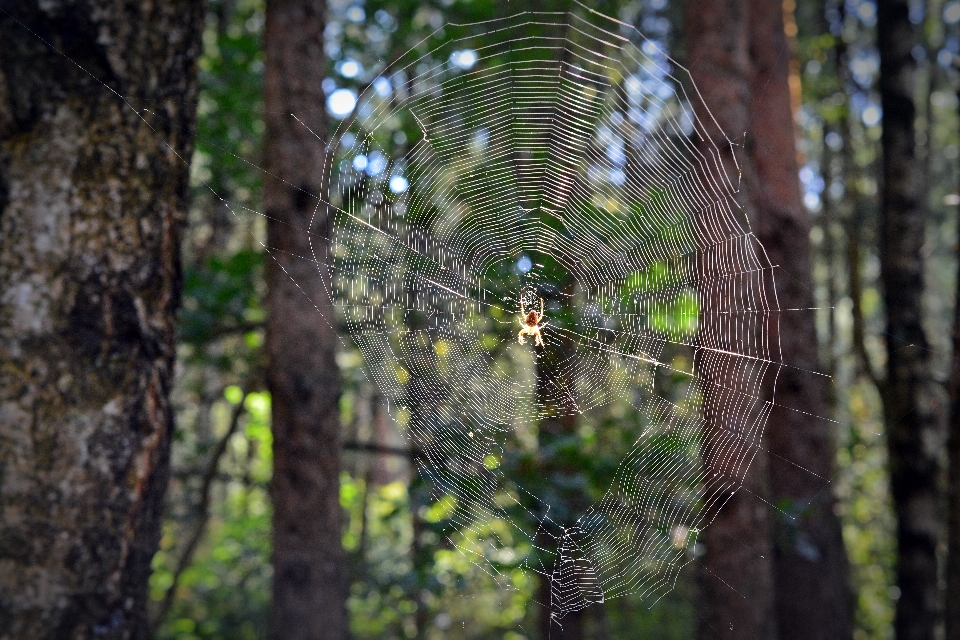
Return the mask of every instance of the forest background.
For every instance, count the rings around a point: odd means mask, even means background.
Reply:
[[[264,53],[265,3],[260,0],[210,0],[202,23],[195,147],[190,165],[190,201],[182,245],[184,273],[172,397],[174,420],[171,467],[159,543],[149,579],[149,627],[157,638],[265,638],[271,632],[273,432],[267,344],[267,265],[263,167],[274,161],[265,150]],[[819,369],[832,377],[826,405],[835,452],[829,481],[849,566],[851,637],[894,638],[894,615],[902,594],[897,572],[897,514],[892,497],[883,398],[890,337],[881,281],[882,133],[881,54],[878,42],[878,4],[865,0],[787,3],[780,9],[787,44],[800,195],[811,225],[809,232]],[[350,636],[354,638],[535,638],[542,626],[537,584],[515,567],[527,548],[497,562],[520,588],[504,596],[487,574],[448,544],[443,504],[431,501],[414,469],[415,452],[388,416],[382,399],[363,373],[359,351],[341,347],[335,355],[339,376],[339,489]],[[947,448],[958,227],[960,1],[904,2],[914,34],[915,161],[924,168],[923,323],[928,343],[928,405],[936,420],[938,514],[947,513]],[[324,14],[322,96],[344,89],[360,93],[385,72],[385,64],[427,37],[441,45],[444,23],[482,21],[521,7],[517,4],[471,0],[330,2]],[[649,610],[629,596],[590,608],[578,625],[583,638],[706,638],[703,565],[695,549],[674,590]],[[570,446],[550,450],[577,467],[579,490],[590,496],[604,486],[618,461],[616,442],[629,440],[632,424],[613,408],[593,412],[579,423]],[[604,1],[594,8],[632,24],[681,63],[690,65],[689,11],[695,3]],[[938,600],[929,628],[941,635],[947,556],[947,518],[938,518]],[[774,532],[797,506],[782,502],[764,506]],[[788,531],[769,542],[805,554],[805,537]],[[521,456],[506,473],[522,480],[529,470]],[[743,149],[763,141],[762,126],[757,141],[728,132]],[[328,128],[337,126],[336,108],[329,108]],[[401,147],[406,139],[401,126],[393,140]],[[317,313],[305,298],[303,314]],[[707,555],[728,552],[718,543]]]

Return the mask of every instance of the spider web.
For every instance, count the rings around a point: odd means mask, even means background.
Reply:
[[[697,535],[744,479],[765,427],[779,355],[772,268],[736,203],[738,176],[730,175],[730,142],[717,131],[687,72],[631,27],[582,7],[577,13],[525,13],[477,24],[443,26],[450,40],[436,49],[415,48],[359,96],[354,116],[344,122],[331,143],[329,202],[332,210],[330,279],[335,306],[365,360],[366,371],[389,403],[391,415],[411,440],[417,466],[460,533],[459,550],[508,588],[511,581],[495,559],[504,539],[483,524],[500,518],[535,549],[523,566],[551,580],[551,607],[561,615],[630,592],[652,604],[674,585],[679,569],[691,560]],[[615,402],[627,402],[642,424],[604,496],[578,514],[561,517],[551,497],[534,495],[502,473],[511,433],[569,429],[579,416]],[[544,347],[518,343],[521,309],[538,311]],[[397,146],[394,135],[399,123],[413,124],[419,135]]]

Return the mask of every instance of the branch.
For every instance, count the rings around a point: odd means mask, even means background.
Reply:
[[[420,454],[416,449],[409,449],[397,447],[384,446],[373,443],[369,443],[352,441],[342,443],[342,448],[346,450],[369,452],[382,455],[391,455],[413,459]]]
[[[262,321],[252,321],[250,322],[242,322],[230,325],[214,326],[206,335],[206,340],[210,341],[241,334],[245,334],[250,332],[265,329],[266,323]]]

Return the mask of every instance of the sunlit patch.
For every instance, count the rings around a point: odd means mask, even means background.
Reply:
[[[345,118],[353,111],[357,103],[357,94],[351,89],[340,88],[334,91],[327,97],[327,104],[328,112],[333,116],[339,119]]]
[[[349,57],[348,59],[338,62],[336,66],[338,73],[342,76],[349,79],[355,78],[359,76],[363,73],[363,67],[359,62]]]
[[[450,56],[450,60],[451,64],[464,70],[469,70],[477,63],[478,57],[476,52],[469,49],[454,51]]]

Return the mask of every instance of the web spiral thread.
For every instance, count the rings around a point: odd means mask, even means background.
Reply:
[[[506,585],[496,558],[502,541],[483,526],[496,518],[513,524],[512,537],[528,539],[538,553],[525,564],[551,581],[551,606],[562,614],[629,592],[653,602],[674,584],[678,570],[689,561],[698,533],[743,480],[764,431],[779,353],[775,342],[777,310],[771,266],[736,205],[737,181],[726,138],[718,134],[686,71],[630,27],[584,9],[570,14],[523,13],[483,24],[444,26],[454,37],[441,47],[408,54],[359,98],[355,117],[345,122],[331,145],[330,202],[333,217],[330,272],[335,306],[365,360],[366,368],[418,453],[417,463],[459,531],[476,534],[460,550]],[[531,425],[567,425],[578,416],[616,401],[627,401],[644,421],[605,496],[578,514],[559,516],[555,505],[509,482],[498,465],[508,434]],[[391,155],[386,140],[399,122],[414,123],[418,134]],[[543,348],[530,335],[520,344],[521,312],[538,311]],[[517,522],[517,511],[529,515],[532,527]]]

